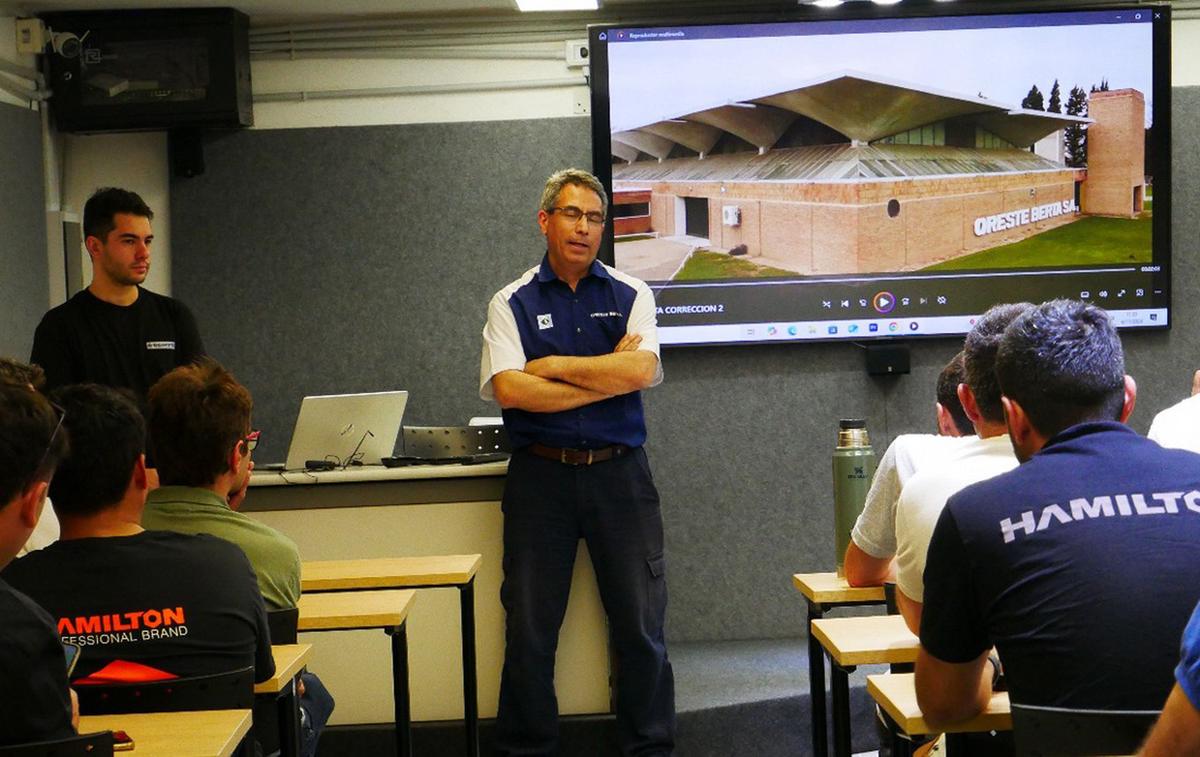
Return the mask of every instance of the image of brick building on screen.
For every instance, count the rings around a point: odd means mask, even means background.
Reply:
[[[1086,117],[1026,109],[973,94],[948,92],[852,71],[840,71],[785,91],[724,102],[653,123],[613,124],[611,139],[616,266],[646,280],[671,281],[695,250],[728,253],[762,267],[803,276],[914,271],[1026,239],[1090,216],[1137,219],[1146,204],[1144,94],[1132,88],[1091,93]],[[1087,167],[1068,167],[1062,133],[1070,127],[1087,129]]]

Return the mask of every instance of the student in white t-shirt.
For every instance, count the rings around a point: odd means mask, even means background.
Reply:
[[[895,508],[903,487],[918,469],[952,455],[968,435],[973,435],[975,431],[957,396],[957,388],[964,380],[962,352],[958,352],[941,371],[938,378],[935,408],[939,434],[904,434],[896,437],[880,458],[863,509],[852,530],[844,561],[846,578],[852,586],[876,586],[891,578],[893,558],[896,552],[895,527]]]
[[[1193,375],[1192,396],[1158,413],[1152,422],[1147,437],[1164,447],[1182,449],[1200,453],[1200,370]]]

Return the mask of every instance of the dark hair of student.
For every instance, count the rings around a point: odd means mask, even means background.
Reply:
[[[27,386],[13,386],[0,384],[0,508],[4,507],[36,481],[49,479],[68,448],[66,433],[60,427],[58,414],[45,397],[29,390]]]
[[[45,384],[45,374],[41,366],[24,363],[7,357],[0,357],[0,384],[27,388],[31,385],[35,391],[43,391]]]
[[[1016,401],[1025,411],[1035,429],[1044,436],[1052,436],[1071,426],[1088,421],[1109,421],[1119,419],[1124,404],[1125,372],[1121,342],[1107,314],[1100,308],[1079,301],[1053,300],[1031,309],[1008,327],[997,355],[996,372],[1004,395]]]
[[[237,382],[233,375],[211,358],[204,358],[195,364],[179,367],[162,377],[151,387],[148,397],[148,416],[152,448],[162,485],[208,486],[229,468],[229,455],[233,447],[248,433],[253,403],[249,392]]]
[[[51,483],[50,492],[55,512],[60,516],[88,516],[104,510],[120,501],[128,487],[133,469],[145,446],[145,423],[134,398],[126,391],[95,384],[82,384],[62,387],[52,394],[52,399],[65,410],[64,425],[72,441],[70,454],[61,463]]]
[[[1004,411],[1000,400],[1001,392],[994,370],[997,350],[1006,328],[1019,316],[1033,306],[1029,303],[1024,302],[1009,304],[997,304],[981,315],[966,337],[963,352],[965,382],[970,388],[975,398],[977,407],[984,420],[995,423],[1004,423]]]
[[[84,208],[83,229],[85,237],[94,236],[104,241],[115,226],[114,216],[119,213],[125,213],[153,220],[154,215],[150,208],[137,193],[114,187],[106,187],[97,190],[87,201]]]
[[[936,388],[936,399],[950,414],[954,424],[961,435],[973,435],[975,431],[973,424],[967,416],[957,394],[958,385],[965,382],[965,369],[963,359],[963,352],[960,351],[944,366],[938,377]]]

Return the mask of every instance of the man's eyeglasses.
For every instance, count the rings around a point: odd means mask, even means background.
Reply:
[[[602,226],[605,222],[605,216],[599,212],[593,211],[585,213],[582,209],[569,205],[568,206],[556,207],[551,208],[548,212],[551,214],[558,212],[565,218],[573,223],[577,223],[581,217],[586,217],[587,221],[590,226]]]
[[[49,402],[58,417],[58,420],[36,469],[40,473],[44,467],[51,450],[54,448],[56,439],[62,428],[66,412],[64,408],[53,402]]]
[[[246,453],[252,452],[256,447],[259,441],[261,433],[260,430],[251,430],[242,440]]]

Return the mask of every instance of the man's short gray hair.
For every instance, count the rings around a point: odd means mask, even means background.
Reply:
[[[557,172],[550,176],[546,183],[541,200],[540,209],[549,213],[554,206],[562,189],[567,185],[577,185],[593,191],[600,197],[602,204],[602,212],[607,218],[608,198],[603,185],[594,175],[581,169],[569,168]]]

